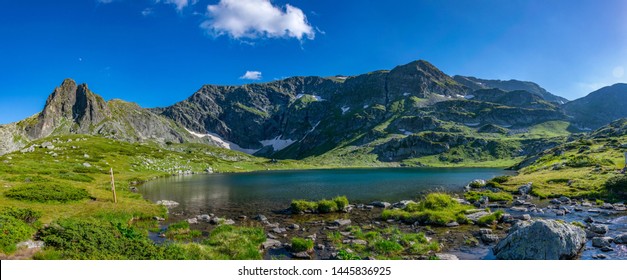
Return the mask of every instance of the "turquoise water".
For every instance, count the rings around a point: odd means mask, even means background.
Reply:
[[[195,212],[202,210],[217,211],[221,209],[234,208],[244,209],[253,208],[257,211],[263,209],[274,210],[287,207],[292,199],[300,199],[317,200],[345,194],[352,203],[368,203],[376,200],[393,202],[408,199],[414,199],[422,193],[435,190],[460,191],[465,184],[474,179],[489,179],[497,175],[511,174],[511,172],[499,169],[479,168],[452,168],[448,169],[410,168],[378,168],[376,169],[348,169],[272,171],[232,174],[219,174],[170,177],[149,182],[139,188],[146,199],[154,201],[167,199],[176,201],[181,204],[177,209]]]

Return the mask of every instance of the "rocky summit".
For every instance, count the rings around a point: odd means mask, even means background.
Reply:
[[[387,70],[382,70],[354,76],[314,77],[294,77],[267,83],[232,86],[205,85],[187,99],[165,108],[143,109],[136,104],[118,100],[106,101],[83,84],[79,85],[67,78],[49,97],[42,112],[19,122],[0,126],[0,154],[22,149],[31,141],[53,135],[76,134],[90,134],[130,142],[180,143],[185,142],[199,142],[275,159],[301,159],[320,156],[322,160],[336,159],[398,163],[406,165],[474,165],[481,162],[497,161],[532,155],[564,141],[557,138],[611,121],[618,117],[627,117],[626,106],[620,106],[620,95],[626,93],[624,85],[616,85],[571,102],[553,95],[532,82],[486,80],[460,76],[450,77],[428,62],[419,60]],[[598,110],[607,110],[611,116],[601,118]],[[606,94],[608,102],[602,103]]]

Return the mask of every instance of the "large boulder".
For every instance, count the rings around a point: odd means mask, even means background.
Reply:
[[[497,259],[520,260],[546,260],[569,259],[575,258],[584,246],[586,242],[586,234],[583,229],[558,220],[536,220],[534,221],[524,221],[517,224],[510,230],[510,234],[498,243],[493,250]]]

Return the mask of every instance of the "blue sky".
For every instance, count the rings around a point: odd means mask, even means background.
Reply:
[[[107,99],[118,98],[138,103],[145,107],[167,106],[188,97],[204,84],[227,85],[269,81],[291,76],[308,75],[329,76],[338,74],[353,75],[380,69],[387,69],[419,59],[428,60],[449,75],[461,74],[485,78],[531,80],[554,93],[573,100],[598,88],[618,82],[627,82],[627,1],[509,0],[448,1],[444,0],[372,1],[291,0],[287,1],[249,0],[24,0],[25,1],[0,1],[0,124],[16,121],[41,111],[48,95],[66,78],[89,84],[90,88]]]

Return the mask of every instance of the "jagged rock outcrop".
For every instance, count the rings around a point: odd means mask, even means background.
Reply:
[[[583,229],[573,225],[568,224],[562,221],[552,220],[536,220],[531,222],[525,221],[520,222],[510,229],[510,233],[495,246],[493,250],[497,259],[514,260],[548,260],[571,259],[575,258],[583,248],[586,242],[586,234]]]

